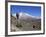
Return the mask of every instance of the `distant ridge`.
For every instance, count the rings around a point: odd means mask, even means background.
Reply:
[[[27,13],[21,12],[19,14],[19,18],[25,18],[23,19],[29,18],[40,19],[42,18],[40,17],[33,16]],[[15,17],[16,17],[16,13],[14,14],[11,15]]]

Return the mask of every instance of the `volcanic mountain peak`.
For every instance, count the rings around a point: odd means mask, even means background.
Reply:
[[[19,18],[26,18],[24,19],[28,18],[32,18],[39,19],[42,17],[39,17],[33,16],[27,13],[21,12],[19,14]],[[14,14],[11,15],[15,17],[16,17],[16,13]]]

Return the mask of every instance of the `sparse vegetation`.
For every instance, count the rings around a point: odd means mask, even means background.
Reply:
[[[18,20],[16,27],[21,28],[22,26],[22,25]]]
[[[23,26],[19,24],[15,26],[19,28]]]
[[[19,31],[22,30],[20,31],[25,31],[36,30],[41,30],[41,21],[37,20],[39,21],[35,20],[37,21],[33,20],[35,21],[29,20],[18,20],[18,24],[17,21],[15,18],[15,17],[12,16],[11,18],[12,18],[11,22],[12,21],[11,25],[17,28],[15,28],[15,31]],[[17,30],[18,28],[19,30]],[[12,28],[13,30],[13,27]]]

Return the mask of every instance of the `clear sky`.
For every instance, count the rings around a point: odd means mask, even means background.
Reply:
[[[15,5],[11,5],[10,9],[12,10],[10,10],[12,14],[23,12],[27,13],[33,16],[41,16],[41,7],[39,6],[23,6]]]

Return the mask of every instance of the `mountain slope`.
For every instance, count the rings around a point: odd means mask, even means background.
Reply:
[[[30,15],[26,13],[19,13],[19,19],[17,21],[16,15],[17,14],[15,14],[11,16],[11,22],[12,20],[11,24],[12,26],[11,27],[11,31],[29,31],[36,30],[40,30],[41,28],[41,18],[36,18],[38,17],[34,18],[36,17]],[[16,25],[21,25],[22,27],[17,26],[19,27],[16,26]]]

